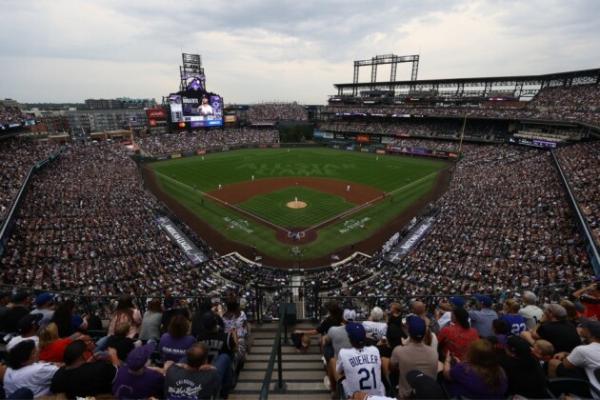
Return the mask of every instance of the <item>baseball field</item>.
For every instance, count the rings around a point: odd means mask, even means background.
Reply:
[[[156,162],[146,165],[144,175],[149,188],[176,214],[219,252],[238,251],[248,257],[261,256],[272,264],[309,266],[328,261],[333,254],[345,254],[355,250],[368,250],[375,245],[379,246],[426,203],[443,191],[448,164],[438,160],[344,151],[321,148],[294,148],[290,149],[263,149],[241,150]]]

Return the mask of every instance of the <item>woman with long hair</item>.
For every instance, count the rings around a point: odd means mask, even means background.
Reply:
[[[128,323],[130,327],[127,337],[134,338],[139,334],[139,330],[142,322],[142,317],[140,311],[134,305],[132,296],[128,295],[124,295],[119,298],[115,311],[109,323],[108,330],[108,335],[110,336],[114,334],[116,327],[124,323]]]
[[[456,308],[452,311],[451,318],[451,324],[446,326],[440,330],[438,337],[439,347],[439,354],[445,354],[449,351],[451,355],[461,359],[463,358],[470,344],[480,338],[476,329],[472,328],[470,325],[468,312],[463,308]]]
[[[175,315],[171,320],[169,324],[168,331],[161,336],[158,346],[158,350],[161,355],[163,362],[171,360],[172,361],[177,362],[185,356],[187,350],[196,342],[196,338],[189,334],[190,326],[189,320],[184,315]]]
[[[247,352],[247,343],[248,329],[247,320],[245,312],[241,309],[239,301],[235,295],[229,295],[225,302],[226,310],[223,316],[224,327],[226,333],[234,334],[237,341],[237,352],[236,356],[238,364],[241,366]]]
[[[87,329],[87,322],[78,315],[74,313],[75,307],[75,302],[72,300],[66,300],[60,303],[59,303],[50,321],[51,323],[55,323],[57,325],[59,337],[64,338],[71,336],[78,331]]]
[[[451,396],[478,399],[495,399],[504,397],[507,392],[508,386],[506,374],[498,360],[497,354],[492,343],[484,339],[479,339],[470,343],[464,361],[450,355],[450,351],[446,355],[446,359],[444,365],[443,375],[446,380],[446,385]]]

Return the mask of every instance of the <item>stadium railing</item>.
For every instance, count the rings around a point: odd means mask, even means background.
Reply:
[[[287,328],[286,313],[287,308],[285,304],[281,304],[279,308],[279,320],[276,335],[272,347],[264,377],[262,383],[259,398],[261,400],[267,400],[271,389],[272,376],[276,360],[277,362],[277,383],[274,389],[275,392],[281,393],[285,392],[285,383],[283,380],[282,355],[282,332]],[[285,337],[287,338],[287,331]]]
[[[561,183],[566,191],[569,204],[575,215],[576,225],[584,238],[586,243],[585,247],[596,275],[600,275],[600,250],[596,242],[593,237],[592,232],[587,220],[583,215],[579,203],[574,195],[569,182],[566,177],[554,150],[552,150],[551,153],[554,164],[559,174]]]

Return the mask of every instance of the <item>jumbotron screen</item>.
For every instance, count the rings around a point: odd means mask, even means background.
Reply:
[[[177,124],[184,123],[191,128],[223,126],[223,100],[219,95],[207,94],[191,97],[193,96],[178,94],[171,94],[168,99],[170,108],[172,122]]]

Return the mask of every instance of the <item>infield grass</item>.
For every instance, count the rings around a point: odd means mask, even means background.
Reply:
[[[273,229],[250,220],[244,215],[208,199],[201,202],[201,192],[215,190],[219,184],[223,185],[250,180],[252,175],[257,179],[270,177],[295,176],[311,176],[345,180],[373,186],[388,193],[388,198],[318,231],[318,239],[301,247],[303,260],[332,254],[338,249],[363,240],[377,232],[385,224],[405,211],[408,207],[433,189],[439,171],[448,164],[442,161],[420,158],[380,155],[318,148],[294,149],[281,149],[241,150],[159,162],[151,164],[156,173],[158,183],[165,192],[232,241],[256,247],[258,251],[276,258],[292,260],[291,246],[278,241]],[[292,227],[303,227],[323,220],[353,207],[342,198],[302,187],[306,192],[298,198],[309,203],[304,216],[301,209],[285,216],[274,205],[280,206],[296,196],[285,189],[263,195],[240,204],[241,207],[277,224]],[[327,208],[316,207],[319,202],[323,204],[331,202]]]

